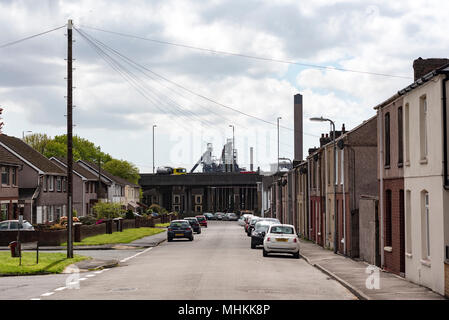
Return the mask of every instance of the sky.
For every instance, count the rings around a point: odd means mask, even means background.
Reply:
[[[254,147],[254,166],[266,170],[277,161],[277,132],[276,119],[280,117],[279,156],[293,159],[293,96],[298,93],[303,94],[304,114],[304,156],[309,148],[319,145],[319,135],[330,131],[329,124],[308,121],[310,117],[323,116],[334,121],[338,131],[344,123],[347,131],[375,115],[374,107],[413,82],[413,60],[419,58],[447,58],[449,43],[445,30],[449,4],[440,1],[270,0],[265,1],[245,0],[182,1],[178,0],[126,1],[113,0],[81,1],[10,1],[0,0],[0,105],[3,109],[3,133],[19,137],[31,133],[45,133],[52,136],[66,133],[67,29],[63,28],[19,43],[1,48],[4,44],[65,25],[70,18],[74,22],[73,68],[74,133],[93,142],[113,157],[133,162],[143,174],[153,171],[153,124],[155,166],[185,167],[189,171],[206,150],[207,143],[213,143],[213,155],[219,157],[226,141],[234,136],[239,165],[250,169],[249,149]],[[257,59],[196,49],[192,47],[264,58]],[[337,68],[364,72],[337,71],[330,68]],[[98,50],[99,45],[113,60]],[[298,64],[276,62],[271,60],[290,61]],[[391,76],[374,75],[370,73],[386,74]]]

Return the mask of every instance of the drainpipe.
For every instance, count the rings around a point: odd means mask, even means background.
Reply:
[[[343,237],[344,243],[343,241],[344,247],[344,254],[347,255],[346,236],[346,210],[345,197],[346,199],[345,181],[344,172],[345,174],[344,167],[344,149],[341,149],[341,161],[342,163],[341,168],[341,172],[343,179],[342,189],[343,201]]]
[[[308,185],[307,192],[307,210],[308,214],[307,229],[307,233],[309,241],[311,238],[310,230],[311,231],[310,225],[311,221],[310,202],[310,163],[308,159],[307,164],[307,187]]]
[[[378,162],[379,168],[380,190],[379,194],[380,214],[380,239],[381,261],[381,269],[384,265],[384,245],[383,220],[384,222],[383,216],[384,212],[383,187],[384,184],[383,177],[384,164],[383,159],[383,132],[382,109],[378,108],[378,117],[379,139],[379,157]]]
[[[448,148],[447,129],[448,125],[447,124],[447,102],[446,83],[449,79],[449,75],[447,72],[442,82],[442,101],[443,123],[443,171],[444,169],[443,185],[446,190],[449,190],[448,163],[448,159],[447,146]]]

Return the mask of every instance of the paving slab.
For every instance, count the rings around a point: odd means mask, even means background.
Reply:
[[[300,240],[300,253],[305,260],[341,283],[357,296],[361,299],[368,300],[444,300],[446,298],[425,287],[413,283],[403,278],[370,265],[365,262],[352,259],[323,248],[309,241]],[[378,288],[371,289],[366,286],[370,273],[368,268],[378,270],[379,278],[379,284]]]

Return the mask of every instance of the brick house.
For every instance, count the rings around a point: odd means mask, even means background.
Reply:
[[[97,195],[98,177],[82,167],[78,163],[74,162],[72,167],[73,171],[73,207],[76,211],[78,216],[85,216],[93,213],[92,210],[93,205],[97,202]],[[66,159],[53,157],[49,159],[62,169],[67,171],[67,163]]]
[[[67,194],[66,189],[67,173],[44,156],[20,139],[10,136],[4,134],[0,134],[0,152],[5,152],[16,159],[20,164],[22,169],[18,171],[19,197],[19,203],[24,205],[23,213],[24,219],[29,221],[34,224],[56,221],[60,217],[66,215]]]
[[[380,242],[381,266],[385,269],[398,275],[405,276],[405,220],[404,197],[404,153],[403,124],[404,110],[403,97],[396,95],[375,107],[377,111],[378,130],[377,134],[378,144],[378,169],[380,209],[380,215],[382,223],[380,230],[383,238]]]
[[[23,205],[19,204],[19,180],[18,173],[21,168],[21,162],[4,149],[0,149],[0,166],[1,174],[0,197],[0,221],[5,220],[17,219],[20,212],[20,207],[23,212]]]

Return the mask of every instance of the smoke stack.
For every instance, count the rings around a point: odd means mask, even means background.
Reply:
[[[303,102],[302,95],[298,93],[298,94],[294,95],[294,160],[301,161],[303,160]]]
[[[250,171],[253,171],[253,147],[250,147]]]

